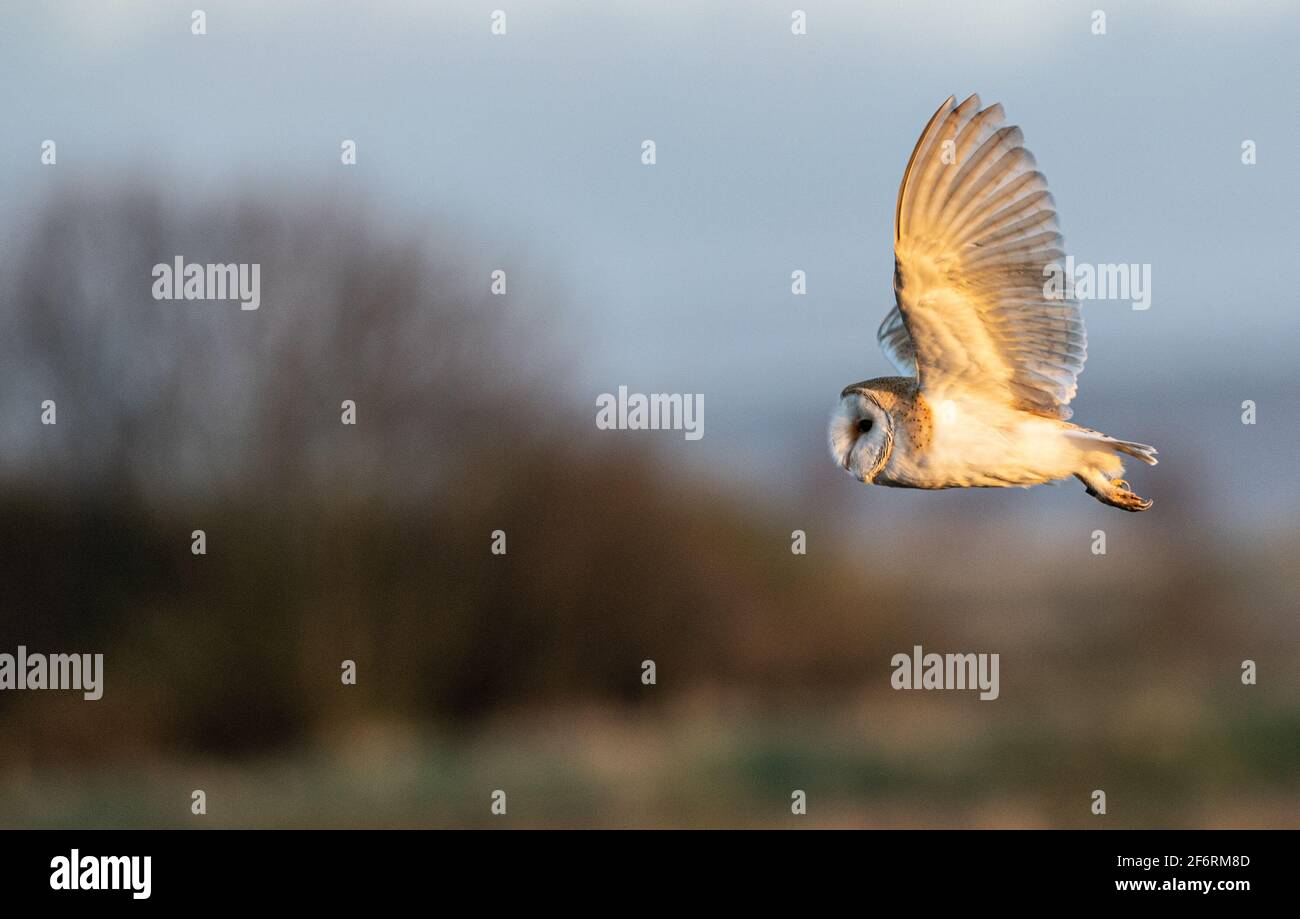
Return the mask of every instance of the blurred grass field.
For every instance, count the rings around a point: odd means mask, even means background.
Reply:
[[[22,776],[10,771],[0,803],[0,823],[7,827],[347,828],[548,827],[1294,827],[1300,819],[1294,764],[1277,754],[1300,738],[1300,720],[1289,710],[1236,720],[1213,708],[1197,722],[1170,726],[1167,716],[1083,736],[1065,726],[1016,728],[993,723],[955,737],[950,731],[918,740],[912,719],[900,725],[896,706],[758,714],[702,701],[651,716],[591,709],[530,718],[504,718],[469,735],[413,731],[409,725],[359,724],[344,730],[329,745],[232,761],[146,759],[89,771],[65,767]],[[1093,785],[1107,788],[1109,813],[1099,818],[1088,811]],[[192,788],[207,792],[207,816],[188,813]],[[791,816],[791,792],[807,792],[807,816]],[[490,794],[507,791],[506,815],[489,815]]]

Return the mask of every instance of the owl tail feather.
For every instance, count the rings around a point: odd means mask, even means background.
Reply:
[[[1124,441],[1106,437],[1107,442],[1111,444],[1117,451],[1127,454],[1149,465],[1153,466],[1158,464],[1157,451],[1154,447],[1140,443]]]
[[[1158,451],[1152,446],[1140,443],[1120,440],[1100,432],[1076,425],[1068,425],[1067,436],[1084,441],[1090,446],[1099,443],[1103,444],[1116,452],[1127,454],[1149,465],[1158,465],[1157,455]]]

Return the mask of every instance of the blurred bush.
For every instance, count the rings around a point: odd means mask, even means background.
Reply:
[[[865,618],[884,623],[900,604],[877,592],[871,612],[854,601],[864,581],[819,555],[792,564],[787,534],[757,512],[712,495],[707,483],[673,486],[638,447],[586,449],[561,411],[563,345],[549,339],[536,311],[506,309],[456,245],[389,236],[349,210],[296,202],[181,209],[140,191],[64,198],[51,207],[12,274],[1,338],[9,418],[0,529],[12,608],[4,635],[33,647],[105,649],[110,686],[97,717],[37,733],[34,751],[160,744],[164,749],[238,753],[292,743],[345,714],[468,719],[493,710],[593,699],[642,700],[641,660],[655,658],[669,695],[700,683],[764,685],[855,683],[868,657],[880,654],[888,633],[873,626],[869,642],[854,638]],[[262,308],[242,313],[235,302],[154,302],[150,267],[178,254],[188,262],[261,263]],[[356,659],[362,678],[355,691],[339,686],[339,662]],[[44,702],[6,695],[0,709],[11,720],[25,701],[34,721]],[[47,397],[58,402],[58,425],[42,427],[36,407]],[[489,554],[490,532],[507,530],[508,555]],[[357,402],[358,425],[339,424],[343,398]],[[190,533],[206,530],[208,555],[191,555]]]

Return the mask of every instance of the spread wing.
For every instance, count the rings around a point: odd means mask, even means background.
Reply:
[[[886,354],[903,372],[917,374],[922,390],[932,395],[964,389],[1027,411],[1065,419],[1086,357],[1086,335],[1077,303],[1067,297],[1048,296],[1046,266],[1060,266],[1064,255],[1053,201],[1018,128],[1001,126],[1004,115],[1000,104],[981,110],[977,95],[956,106],[951,96],[930,119],[910,159],[899,191],[895,224],[895,305],[877,333]]]
[[[917,376],[916,351],[899,309],[896,305],[889,312],[880,326],[877,333],[879,343],[890,361],[905,376]]]

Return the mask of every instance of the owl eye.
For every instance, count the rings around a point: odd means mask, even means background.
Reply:
[[[858,431],[863,434],[868,433],[874,424],[870,418],[864,418],[859,420],[857,427]]]

